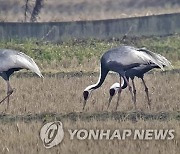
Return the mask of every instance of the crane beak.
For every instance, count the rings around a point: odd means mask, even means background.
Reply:
[[[108,109],[112,100],[113,96],[110,96],[107,108]]]
[[[83,111],[85,108],[87,100],[84,100],[83,105]]]

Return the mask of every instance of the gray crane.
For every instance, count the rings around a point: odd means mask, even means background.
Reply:
[[[154,64],[156,65],[163,70],[164,70],[163,65],[168,65],[166,60],[165,60],[163,56],[154,53],[150,51],[143,48],[137,48],[130,46],[119,46],[121,47],[111,49],[104,53],[101,58],[100,63],[100,73],[99,78],[96,84],[91,85],[86,88],[85,89],[83,93],[84,100],[83,109],[84,110],[87,101],[91,92],[96,89],[100,87],[103,83],[109,71],[113,71],[118,73],[120,77],[120,81],[119,84],[121,85],[121,76],[127,85],[131,94],[133,102],[134,102],[134,106],[136,109],[136,103],[134,100],[132,89],[125,74],[126,71],[135,67],[139,67],[141,65]],[[118,97],[117,104],[119,101],[120,94],[122,90],[121,86],[118,90]]]
[[[161,68],[157,65],[152,63],[151,64],[143,65],[141,65],[137,67],[132,68],[126,71],[125,74],[126,77],[129,81],[129,77],[132,81],[133,90],[134,98],[135,103],[136,101],[136,90],[134,80],[135,77],[137,77],[141,79],[143,84],[145,88],[145,92],[147,97],[148,103],[149,108],[151,108],[150,100],[149,98],[148,87],[147,87],[145,82],[144,79],[144,74],[151,70],[155,68]],[[110,95],[108,106],[107,108],[109,108],[111,101],[114,95],[119,91],[120,85],[119,83],[115,83],[110,87],[109,91],[109,95]],[[166,64],[166,66],[171,68],[172,67],[170,62],[164,57],[163,58],[165,62],[166,60],[166,63],[162,63],[164,67]],[[127,83],[123,81],[121,84],[121,89],[125,89],[127,87]],[[118,106],[118,101],[116,105],[116,111]]]
[[[0,76],[6,81],[7,85],[7,95],[1,102],[0,100],[0,104],[5,100],[7,99],[7,109],[9,105],[9,98],[12,93],[13,93],[13,89],[10,84],[9,80],[11,75],[16,71],[18,71],[22,69],[26,69],[31,70],[31,71],[36,73],[38,76],[43,77],[43,76],[40,71],[38,67],[32,58],[31,58],[25,54],[21,52],[15,50],[7,49],[0,49]]]

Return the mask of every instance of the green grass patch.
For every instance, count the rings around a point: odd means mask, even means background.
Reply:
[[[165,56],[166,58],[170,60],[175,67],[180,67],[180,35],[173,35],[175,36],[161,37],[139,38],[128,38],[123,42],[119,40],[96,40],[92,39],[86,40],[72,40],[68,42],[59,43],[45,42],[38,42],[37,40],[29,39],[24,40],[20,40],[0,41],[0,48],[5,48],[18,50],[24,52],[36,60],[43,70],[56,70],[60,71],[88,69],[88,71],[94,71],[98,66],[99,60],[102,54],[109,49],[122,45],[122,44],[135,46],[138,47],[145,47],[148,49],[161,54]]]

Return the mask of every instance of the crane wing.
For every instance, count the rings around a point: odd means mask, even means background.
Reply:
[[[160,62],[163,66],[165,66],[169,68],[173,68],[173,67],[170,61],[169,61],[163,56],[159,54],[158,54],[146,49],[147,48],[142,48],[138,50],[141,51],[145,52],[150,55],[155,59]]]
[[[40,71],[37,65],[32,58],[21,52],[18,52],[17,56],[16,57],[16,64],[20,66],[22,67],[20,68],[25,68],[30,70],[36,73],[38,76],[43,77],[43,76]]]
[[[21,52],[20,52],[13,50],[5,49],[1,49],[0,56],[1,65],[0,66],[0,72],[6,71],[13,68],[22,68],[32,70],[30,71],[35,72],[38,76],[43,77],[43,76],[40,71],[37,65],[32,58]]]
[[[153,63],[160,67],[163,71],[164,69],[163,67],[166,63],[166,65],[170,64],[165,57],[163,59],[163,56],[156,54],[150,51],[143,48],[137,48],[130,46],[122,46],[117,48],[111,49],[105,53],[102,57],[102,59],[106,59],[106,63],[113,62],[117,63],[125,67],[128,66],[130,66],[134,64],[149,64]]]
[[[153,63],[157,65],[163,70],[164,70],[163,65],[154,54],[154,53],[146,51],[147,50],[137,48],[130,46],[123,46],[120,48],[115,49],[120,53],[114,52],[114,54],[109,55],[113,58],[110,59],[114,59],[115,56],[116,58],[116,60],[120,63],[124,65],[124,66],[134,64],[132,63],[143,64],[148,64]]]

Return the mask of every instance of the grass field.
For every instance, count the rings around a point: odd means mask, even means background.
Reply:
[[[13,86],[16,90],[12,97],[11,102],[10,109],[8,113],[16,115],[19,114],[26,114],[31,113],[31,114],[47,112],[57,113],[82,112],[82,93],[85,88],[89,85],[97,82],[99,76],[83,76],[81,77],[46,78],[42,81],[41,79],[37,78],[18,78],[14,77],[11,82]],[[180,98],[179,93],[180,84],[177,84],[180,78],[179,73],[172,74],[168,73],[164,74],[154,73],[156,74],[149,74],[145,79],[149,88],[153,108],[150,112],[171,111],[178,111],[180,108],[179,102],[178,102]],[[109,75],[106,80],[103,86],[93,93],[87,104],[85,112],[91,112],[106,111],[107,104],[108,100],[109,93],[109,88],[113,83],[118,81],[118,76],[114,75]],[[149,112],[147,106],[144,89],[143,85],[141,85],[141,81],[137,79],[137,91],[138,109],[144,111]],[[132,104],[130,95],[128,90],[125,90],[122,95],[122,103],[121,101],[118,111],[129,111],[133,109],[133,104]],[[3,81],[1,81],[1,90],[1,98],[5,96],[5,92],[6,88],[3,84]],[[115,97],[110,107],[109,111],[114,111],[115,107],[116,99]],[[7,105],[1,105],[0,108],[3,112],[3,108]]]
[[[89,85],[97,82],[99,73],[99,58],[106,50],[123,44],[128,44],[140,47],[146,47],[151,50],[160,53],[169,59],[177,70],[179,69],[180,51],[180,47],[179,43],[180,39],[179,35],[163,37],[139,38],[129,38],[124,42],[117,40],[87,40],[81,41],[73,40],[67,43],[60,43],[56,44],[45,42],[38,42],[35,40],[27,40],[21,41],[15,40],[0,42],[0,48],[7,48],[16,49],[24,52],[33,57],[43,71],[45,76],[44,80],[26,73],[18,73],[11,78],[11,83],[15,91],[10,99],[10,106],[9,110],[5,111],[6,107],[6,102],[0,105],[0,153],[93,153],[161,153],[166,154],[171,153],[175,154],[179,152],[180,136],[180,111],[180,97],[179,93],[180,85],[179,83],[180,77],[179,71],[169,71],[162,73],[155,71],[146,75],[145,79],[149,89],[152,106],[151,110],[148,109],[147,100],[145,96],[144,88],[140,80],[136,78],[137,98],[137,111],[133,111],[133,104],[128,89],[123,91],[121,97],[120,104],[117,111],[115,111],[116,101],[117,97],[114,98],[108,111],[107,106],[109,95],[109,88],[113,83],[118,81],[118,76],[114,74],[108,75],[102,87],[93,92],[87,103],[85,111],[82,111],[83,102],[82,93],[85,88]],[[151,141],[127,139],[123,141],[115,140],[109,141],[103,140],[101,141],[87,140],[80,141],[76,139],[70,141],[67,133],[68,129],[109,129],[113,130],[118,129],[175,129],[175,138],[172,140],[149,140]],[[65,138],[61,144],[51,149],[45,149],[39,136],[40,129],[44,123],[55,120],[61,120],[64,126]],[[0,100],[6,95],[6,86],[3,80],[0,80]]]
[[[63,72],[74,71],[93,72],[91,71],[99,72],[99,60],[102,54],[109,49],[115,47],[122,45],[122,44],[127,45],[132,45],[138,47],[145,47],[148,49],[161,54],[165,56],[169,60],[170,60],[175,68],[179,68],[180,64],[180,35],[174,35],[172,36],[163,37],[135,38],[137,37],[132,38],[128,38],[124,41],[118,40],[95,40],[91,39],[87,40],[72,40],[68,42],[60,42],[56,44],[48,42],[42,42],[35,40],[28,40],[21,41],[17,40],[5,41],[0,41],[0,47],[2,48],[15,49],[24,52],[36,60],[42,70],[46,72]]]
[[[86,153],[142,153],[178,153],[180,140],[179,114],[180,106],[179,102],[180,98],[179,91],[180,85],[179,83],[180,77],[179,73],[168,73],[162,74],[157,72],[155,73],[146,75],[145,79],[149,88],[152,107],[151,112],[148,108],[143,85],[141,84],[140,80],[136,79],[138,111],[133,113],[133,105],[131,101],[129,91],[124,89],[118,110],[115,113],[115,108],[116,98],[114,98],[110,107],[108,110],[106,109],[109,95],[108,90],[111,84],[118,80],[118,77],[114,75],[109,75],[101,88],[93,93],[88,102],[85,111],[82,113],[82,93],[85,87],[97,81],[98,75],[92,76],[53,78],[55,77],[48,77],[41,81],[41,79],[33,77],[29,78],[21,78],[13,77],[11,83],[16,90],[11,99],[9,111],[0,114],[0,131],[1,141],[0,148],[3,153]],[[80,128],[89,129],[144,129],[174,129],[176,133],[174,140],[164,140],[158,141],[154,140],[148,141],[135,141],[131,139],[119,141],[120,140],[106,141],[107,140],[98,141],[88,140],[80,141],[76,139],[72,141],[69,139],[67,131],[69,129],[82,129]],[[61,144],[47,151],[43,146],[39,136],[39,131],[44,122],[60,120],[64,123],[65,138]],[[5,95],[5,91],[3,81],[0,82],[1,90],[1,98]],[[6,107],[6,102],[0,106],[0,110],[3,111]]]
[[[179,122],[173,120],[165,122],[153,121],[146,121],[140,120],[136,123],[132,123],[131,121],[127,121],[121,122],[111,120],[103,121],[95,121],[95,120],[88,122],[84,122],[80,121],[74,122],[66,120],[68,121],[64,121],[64,125],[65,133],[67,134],[67,129],[77,129],[81,128],[90,129],[94,128],[95,129],[99,128],[100,129],[112,129],[110,130],[119,129],[140,129],[144,128],[157,129],[170,129],[174,128],[176,132],[176,138],[173,140],[164,140],[158,141],[154,140],[148,141],[143,141],[139,140],[135,141],[131,139],[123,140],[117,140],[109,141],[103,140],[99,141],[87,140],[80,141],[76,139],[72,141],[70,140],[68,135],[65,136],[63,142],[58,146],[51,149],[45,149],[43,146],[41,141],[38,136],[40,128],[41,128],[42,124],[41,122],[34,122],[28,123],[20,122],[4,124],[0,124],[1,131],[0,132],[1,139],[0,143],[0,148],[2,153],[37,153],[41,154],[46,153],[89,153],[87,154],[96,153],[103,153],[107,154],[112,153],[116,154],[117,153],[124,153],[122,154],[130,153],[134,154],[137,153],[142,154],[146,153],[149,154],[153,153],[156,154],[161,153],[166,154],[170,153],[174,154],[178,154],[180,150],[179,145],[180,140],[179,136],[180,128]]]

